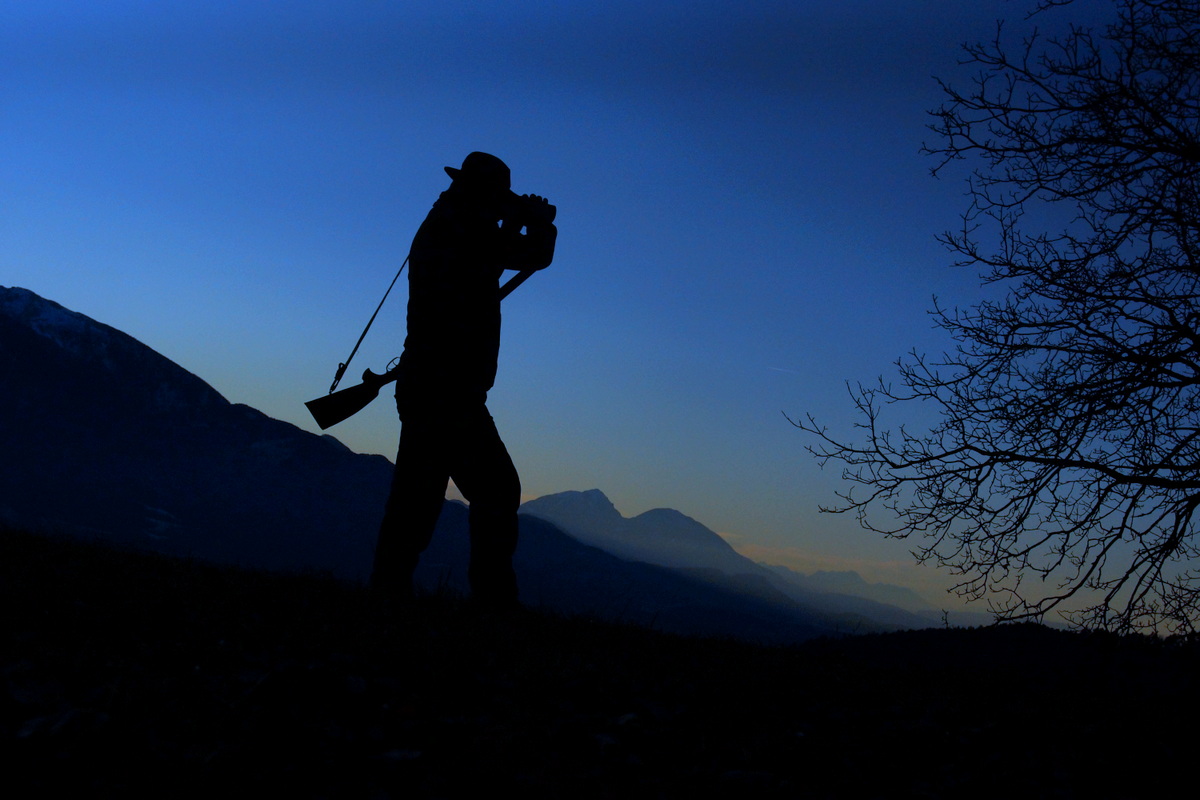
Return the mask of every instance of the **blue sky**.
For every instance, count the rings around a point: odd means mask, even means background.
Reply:
[[[530,495],[600,487],[627,516],[661,505],[676,508],[721,532],[746,553],[802,569],[855,568],[868,578],[916,585],[937,602],[946,577],[912,565],[907,545],[860,531],[851,519],[817,514],[839,485],[836,470],[821,471],[803,447],[811,441],[784,418],[810,412],[837,431],[854,422],[844,382],[876,378],[909,349],[937,352],[948,345],[926,315],[935,294],[947,305],[969,305],[981,292],[976,274],[953,267],[934,235],[955,225],[964,204],[962,172],[935,181],[921,149],[928,112],[941,101],[934,75],[966,81],[956,63],[962,41],[989,37],[1000,17],[1017,23],[1030,4],[1019,0],[763,2],[332,2],[117,0],[74,2],[39,1],[0,9],[0,284],[21,286],[126,331],[211,383],[225,396],[316,432],[301,403],[324,392],[404,257],[415,229],[448,180],[442,170],[477,149],[508,161],[516,191],[543,194],[559,207],[557,260],[506,301],[500,376],[489,403]],[[381,369],[401,348],[407,287],[398,285],[350,370]],[[399,427],[389,400],[330,431],[356,450],[393,455]]]

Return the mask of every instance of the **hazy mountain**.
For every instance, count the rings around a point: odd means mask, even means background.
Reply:
[[[899,620],[889,616],[880,616],[872,610],[877,607],[860,608],[853,605],[839,606],[840,610],[864,613],[875,618],[890,620],[906,627],[914,628],[951,626],[964,627],[984,626],[994,624],[995,616],[990,612],[964,609],[956,603],[951,603],[951,608],[937,607],[909,588],[890,584],[868,583],[855,571],[818,571],[808,576],[780,565],[763,565],[792,584],[810,592],[820,592],[831,596],[860,598],[892,608],[899,608],[912,615]]]
[[[630,519],[623,516],[599,489],[584,491],[569,491],[541,497],[523,504],[521,512],[548,520],[579,540],[620,557],[673,568],[716,587],[772,603],[791,602],[811,613],[856,616],[884,625],[899,627],[922,627],[937,621],[913,612],[932,612],[932,608],[909,590],[898,587],[865,584],[854,572],[857,583],[848,578],[838,581],[819,579],[812,581],[788,569],[763,566],[737,553],[722,537],[695,520],[671,509],[653,509]],[[892,603],[887,596],[903,599],[904,603]]]
[[[522,505],[522,512],[553,522],[579,540],[624,558],[675,568],[715,569],[728,574],[757,573],[759,569],[755,563],[739,554],[718,535],[697,521],[673,509],[654,509],[632,518],[625,518],[599,489],[586,491],[567,491],[537,498]]]
[[[868,583],[855,571],[817,571],[810,575],[805,575],[784,566],[774,565],[763,565],[798,585],[811,591],[834,593],[857,596],[896,606],[914,612],[925,612],[935,610],[931,604],[911,589],[891,584]]]
[[[514,563],[519,579],[522,603],[530,606],[639,624],[673,633],[727,636],[766,642],[798,642],[815,636],[877,631],[887,627],[857,615],[802,608],[778,591],[765,595],[750,593],[734,583],[726,586],[715,585],[699,576],[651,564],[619,558],[567,535],[552,523],[524,513],[520,518],[520,542]],[[467,591],[465,572],[469,543],[466,506],[450,501],[444,507],[434,539],[422,558],[416,577],[421,586]]]

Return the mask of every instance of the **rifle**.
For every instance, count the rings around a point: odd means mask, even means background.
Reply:
[[[346,367],[345,363],[339,365],[339,370],[328,395],[305,402],[306,406],[321,429],[324,430],[356,414],[376,399],[381,387],[403,378],[403,362],[400,357],[389,363],[387,371],[381,374],[374,373],[369,368],[364,371],[361,383],[338,391],[334,391]],[[526,270],[518,273],[499,289],[501,301],[532,275],[534,270]]]

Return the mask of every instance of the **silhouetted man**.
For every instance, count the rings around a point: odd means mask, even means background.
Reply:
[[[493,605],[511,606],[517,603],[517,587],[511,561],[516,548],[520,479],[485,404],[496,375],[501,323],[499,280],[504,270],[540,270],[552,263],[555,242],[554,207],[539,196],[517,196],[510,190],[510,169],[497,157],[473,151],[458,169],[445,167],[453,182],[435,203],[414,238],[409,258],[409,292],[407,331],[397,389],[397,404],[402,426],[393,482],[376,548],[372,586],[396,598],[411,597],[413,573],[421,553],[430,543],[451,477],[469,503],[471,553],[468,575],[474,599]]]

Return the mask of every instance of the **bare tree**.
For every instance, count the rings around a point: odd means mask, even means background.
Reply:
[[[939,359],[915,354],[899,362],[899,381],[851,388],[865,442],[846,443],[809,417],[795,424],[821,438],[810,450],[822,461],[843,461],[851,488],[832,511],[856,513],[863,526],[898,538],[915,537],[917,559],[948,567],[961,578],[955,590],[970,598],[988,597],[1001,618],[1039,618],[1051,609],[1077,606],[1076,623],[1109,629],[1194,631],[1200,621],[1200,578],[1196,521],[1200,494],[1200,3],[1195,0],[1126,0],[1114,4],[1114,22],[1100,30],[1072,26],[1062,37],[1044,37],[1034,30],[1013,46],[1000,26],[993,41],[963,48],[977,73],[965,92],[943,82],[946,103],[933,114],[940,143],[925,149],[938,159],[935,175],[963,158],[974,165],[962,227],[941,237],[961,264],[980,268],[992,297],[966,310],[934,309],[935,319],[957,344]],[[937,408],[940,422],[925,433],[886,429],[880,415],[898,404]],[[1070,2],[1050,0],[1030,24],[1071,11]]]

